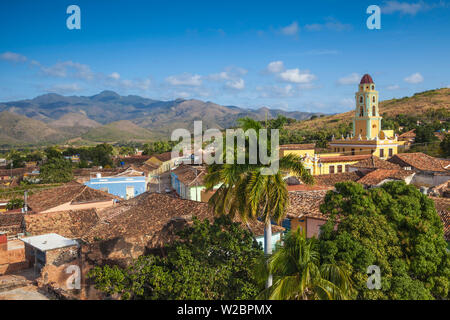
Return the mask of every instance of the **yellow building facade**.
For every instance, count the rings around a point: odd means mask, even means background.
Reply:
[[[333,137],[330,146],[332,152],[316,154],[314,144],[300,144],[284,145],[280,146],[280,156],[288,154],[294,154],[302,157],[305,168],[313,175],[340,173],[348,172],[349,166],[367,158],[373,154],[382,159],[386,159],[391,157],[398,153],[399,146],[403,146],[404,141],[399,141],[393,130],[381,130],[381,117],[379,113],[379,100],[378,91],[375,90],[375,85],[370,75],[366,74],[362,78],[355,95],[356,103],[355,114],[353,120],[353,130],[352,135],[338,139]]]

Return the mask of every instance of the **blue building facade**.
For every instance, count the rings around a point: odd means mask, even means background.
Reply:
[[[118,196],[124,199],[129,199],[134,197],[145,192],[146,190],[146,177],[144,176],[128,177],[125,176],[121,177],[109,177],[91,178],[90,181],[86,182],[85,185],[91,188],[107,192],[114,195]]]

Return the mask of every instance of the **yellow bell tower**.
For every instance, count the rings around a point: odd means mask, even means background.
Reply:
[[[378,136],[381,128],[381,120],[383,118],[379,115],[378,104],[378,91],[375,90],[375,85],[370,75],[366,74],[362,77],[359,86],[359,90],[355,93],[356,103],[355,116],[353,120],[353,136],[357,139],[360,135],[362,139],[373,140]]]

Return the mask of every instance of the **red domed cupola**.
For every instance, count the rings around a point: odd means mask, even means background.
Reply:
[[[369,74],[365,74],[362,78],[360,82],[360,84],[370,84],[374,83],[373,80]]]

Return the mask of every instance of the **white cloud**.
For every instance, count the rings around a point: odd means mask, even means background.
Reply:
[[[78,78],[81,78],[85,80],[91,80],[94,78],[94,74],[88,65],[70,61],[66,61],[64,62],[59,62],[50,67],[41,67],[42,72],[47,75],[57,77],[64,78],[72,75]]]
[[[289,69],[279,74],[279,78],[284,81],[294,83],[309,83],[316,79],[316,76],[310,73],[306,70],[307,71],[302,71],[297,68],[293,69]]]
[[[283,71],[284,69],[284,65],[283,61],[272,61],[274,62],[270,62],[267,67],[267,71],[270,73],[279,73]]]
[[[328,18],[326,23],[321,24],[319,23],[309,24],[304,26],[305,29],[309,31],[320,31],[326,29],[334,31],[347,31],[352,29],[352,25],[342,23],[332,18]]]
[[[416,15],[419,11],[426,10],[430,7],[421,1],[416,3],[411,3],[395,1],[386,1],[384,5],[382,6],[381,11],[382,14],[392,14],[398,12],[402,14]]]
[[[238,79],[249,72],[246,69],[238,67],[228,67],[223,71],[218,73],[212,74],[208,76],[208,79],[215,81],[233,80],[237,80]]]
[[[404,79],[405,82],[413,84],[417,84],[423,82],[424,80],[423,76],[419,73],[417,72],[405,78]]]
[[[354,107],[355,102],[354,99],[350,98],[344,98],[340,100],[340,104],[342,107],[349,108]]]
[[[167,77],[166,80],[169,84],[176,86],[199,86],[203,83],[202,82],[201,76],[197,74],[193,75],[188,73],[183,73],[185,74],[176,75]]]
[[[231,88],[229,89],[242,90],[245,88],[245,82],[241,77],[241,79],[230,81],[226,83],[226,87]]]
[[[386,87],[387,90],[397,90],[401,87],[399,85],[395,84],[396,85],[391,85]]]
[[[296,35],[299,31],[299,27],[297,22],[295,21],[289,25],[280,29],[281,33],[285,35]]]
[[[1,54],[0,55],[0,59],[12,62],[24,62],[28,59],[26,57],[20,54],[12,52],[5,52]]]
[[[111,73],[108,77],[115,80],[119,80],[120,78],[120,74],[116,72],[112,72],[114,73]]]
[[[345,85],[358,84],[361,78],[361,76],[357,73],[353,73],[351,74],[338,79],[337,82],[337,84],[341,85]]]
[[[71,84],[57,84],[52,86],[51,88],[47,89],[47,93],[48,92],[63,94],[67,94],[77,92],[82,90],[82,89],[77,83],[73,83]]]

